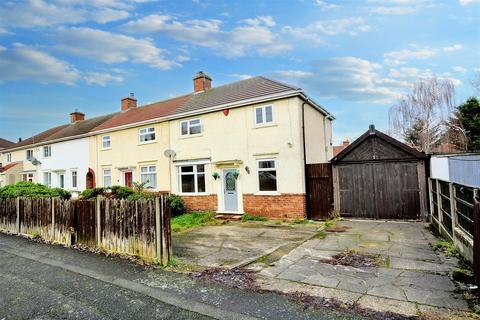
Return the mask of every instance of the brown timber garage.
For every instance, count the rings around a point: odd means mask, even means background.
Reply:
[[[422,219],[426,211],[425,155],[412,148],[377,130],[372,124],[368,131],[332,159],[335,208],[344,216],[363,218],[386,219]]]

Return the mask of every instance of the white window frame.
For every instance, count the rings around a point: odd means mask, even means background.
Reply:
[[[12,162],[12,155],[13,154],[9,153],[7,155],[7,162]]]
[[[180,135],[184,137],[187,136],[195,136],[200,135],[203,133],[203,129],[202,122],[200,118],[194,118],[196,119],[192,119],[181,121],[180,124]],[[191,133],[191,128],[193,127],[200,127],[200,132],[198,133]],[[187,133],[184,134],[182,130],[184,122],[185,123],[187,124]],[[196,124],[191,124],[192,121],[197,121],[200,123]]]
[[[157,174],[157,166],[154,164],[150,164],[148,165],[141,165],[139,169],[140,173],[140,182],[143,183],[143,176],[145,175],[149,176],[150,175],[154,175],[155,179],[152,183],[151,181],[150,184],[154,183],[152,184],[155,186],[151,187],[145,187],[151,190],[157,190],[158,185],[157,184],[157,179],[158,181]],[[142,172],[143,167],[147,169],[147,172]],[[153,171],[150,170],[153,168]]]
[[[274,116],[274,109],[273,105],[265,105],[263,106],[259,106],[254,108],[254,122],[255,126],[259,127],[262,126],[266,126],[274,124],[275,119]],[[266,119],[266,108],[270,106],[272,115],[272,120],[267,122]],[[257,110],[260,109],[261,109],[262,115],[262,122],[258,123],[257,120]]]
[[[78,187],[78,170],[76,169],[72,169],[71,171],[72,185],[72,189],[77,189]]]
[[[63,171],[58,173],[58,187],[64,189],[65,189],[65,181],[66,183],[65,176],[65,172]],[[62,184],[61,177],[63,177],[63,187]]]
[[[47,146],[43,146],[42,151],[44,159],[45,158],[51,157],[51,146],[49,145]]]
[[[145,144],[152,143],[156,142],[156,131],[154,126],[152,126],[148,127],[140,128],[138,132],[139,134],[139,144]],[[142,136],[146,136],[147,135],[152,134],[153,132],[154,138],[153,140],[142,141]],[[147,131],[143,133],[142,132],[143,130]],[[148,131],[151,129],[153,129],[153,131]]]
[[[30,149],[26,150],[26,160],[30,161],[33,160],[34,156],[33,155],[33,149]],[[29,155],[29,154],[31,154],[30,158]]]
[[[256,168],[257,192],[260,194],[266,194],[277,195],[279,194],[278,175],[278,160],[275,158],[264,158],[260,159],[256,159]],[[260,181],[259,176],[260,172],[265,171],[272,171],[275,170],[277,179],[276,184],[276,190],[260,190]],[[260,162],[264,162],[265,161],[273,161],[274,163],[274,168],[260,168]]]
[[[111,168],[103,168],[102,171],[103,187],[111,187],[112,185],[112,172]],[[110,181],[109,185],[106,185],[105,181],[107,176],[108,177],[110,178]],[[108,173],[110,174],[106,174],[106,171],[110,172]]]
[[[32,173],[23,173],[22,176],[22,181],[31,182],[35,181],[34,180],[34,174]]]
[[[109,135],[106,135],[102,136],[102,142],[101,140],[102,146],[102,150],[106,150],[111,149],[111,136]],[[108,142],[108,146],[105,146],[105,143]]]
[[[178,190],[179,194],[184,195],[202,195],[207,194],[207,177],[206,173],[207,169],[207,164],[205,163],[185,163],[177,166],[178,174]],[[194,177],[194,191],[192,192],[184,192],[182,189],[182,179],[181,179],[183,175],[193,175]],[[204,175],[205,183],[205,191],[201,192],[198,191],[198,176],[200,175]],[[194,171],[190,172],[182,172],[181,168],[184,167],[189,167],[187,166],[192,166]],[[198,172],[197,167],[199,165],[203,165],[204,167],[204,171],[202,172]]]
[[[52,187],[52,173],[50,172],[43,172],[43,184],[49,187]],[[46,180],[48,181],[45,181]]]

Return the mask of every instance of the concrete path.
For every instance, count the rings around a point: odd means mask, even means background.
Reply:
[[[207,267],[224,267],[229,268],[246,265],[260,257],[282,248],[288,248],[287,252],[313,236],[322,224],[318,223],[293,225],[284,224],[280,225],[270,222],[232,222],[222,225],[205,226],[179,234],[173,234],[173,250],[175,258],[187,263]]]
[[[316,238],[305,242],[275,263],[259,272],[263,277],[264,288],[285,291],[305,290],[312,294],[358,302],[363,306],[379,310],[387,310],[412,315],[438,307],[460,310],[467,310],[467,304],[455,291],[455,287],[448,275],[456,264],[456,260],[437,255],[430,247],[438,241],[421,223],[366,221],[352,221],[337,223],[350,229],[344,233],[329,233],[325,239]],[[364,253],[379,254],[385,259],[385,266],[376,268],[357,268],[346,266],[328,264],[320,261],[346,250],[353,250]]]
[[[249,292],[226,287],[196,282],[182,275],[144,267],[113,257],[100,256],[71,249],[34,242],[20,237],[0,234],[0,319],[243,319],[363,319],[354,315],[326,310],[308,310],[278,294]]]

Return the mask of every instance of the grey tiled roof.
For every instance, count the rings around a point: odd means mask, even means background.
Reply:
[[[234,103],[239,101],[258,98],[263,96],[267,96],[284,92],[301,90],[298,88],[273,80],[260,76],[252,78],[213,88],[201,93],[192,95],[191,98],[173,112],[173,114],[177,114],[194,111],[199,111],[207,108],[225,104]]]

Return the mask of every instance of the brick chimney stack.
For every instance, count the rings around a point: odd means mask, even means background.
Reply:
[[[345,139],[342,143],[343,148],[345,148],[349,146],[349,144],[350,144],[348,139]]]
[[[121,110],[124,111],[137,107],[137,99],[135,98],[133,93],[130,93],[130,96],[125,98],[121,99]]]
[[[77,122],[85,120],[85,114],[80,112],[76,110],[74,112],[70,113],[70,121],[72,124]]]
[[[194,93],[200,93],[205,91],[209,89],[211,89],[212,84],[212,80],[211,77],[204,73],[203,71],[198,71],[200,72],[197,72],[193,79],[194,85]]]

